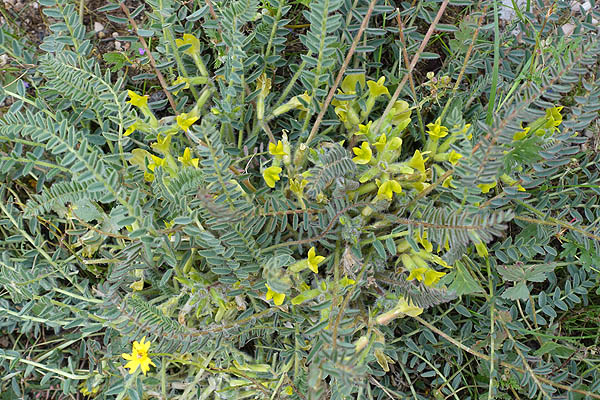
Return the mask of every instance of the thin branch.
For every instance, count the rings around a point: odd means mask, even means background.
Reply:
[[[429,28],[422,42],[412,60],[408,68],[407,73],[399,84],[381,118],[379,118],[374,127],[374,132],[378,131],[386,115],[390,112],[399,96],[400,93],[419,59],[421,54],[424,50],[430,39],[450,0],[443,0],[442,4],[441,4],[437,14]]]
[[[324,103],[321,107],[321,109],[313,126],[306,142],[309,145],[314,138],[326,111],[335,94],[335,92],[341,81],[344,73],[353,55],[363,33],[367,27],[371,14],[377,1],[378,0],[371,0],[368,10],[354,39],[343,63],[339,71],[333,86],[332,86]]]
[[[120,4],[121,8],[125,14],[133,28],[141,43],[145,51],[149,58],[150,62],[156,73],[164,93],[165,93],[173,111],[177,115],[176,105],[170,93],[167,89],[167,85],[165,80],[161,72],[157,69],[155,60],[146,43],[143,37],[139,35],[138,30],[138,26],[134,20],[131,16],[128,8],[122,1]]]

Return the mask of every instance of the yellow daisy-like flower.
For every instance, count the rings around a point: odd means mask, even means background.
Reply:
[[[278,140],[277,144],[271,143],[270,142],[268,148],[270,154],[276,156],[282,156],[287,155],[287,154],[284,150],[283,144],[281,140]]]
[[[393,196],[393,193],[401,193],[402,189],[401,184],[394,180],[388,180],[380,184],[377,194],[377,197],[384,198],[391,200]],[[376,183],[379,184],[379,180],[376,180]]]
[[[486,184],[479,184],[477,185],[481,190],[482,193],[487,193],[493,188],[497,186],[497,182],[492,182],[494,183]]]
[[[124,133],[123,135],[126,136],[128,136],[136,130],[137,130],[140,125],[139,121],[135,121],[132,125],[130,125]]]
[[[308,252],[308,263],[309,269],[315,273],[318,273],[318,264],[319,264],[325,260],[325,257],[317,255],[314,247],[311,247]]]
[[[282,172],[282,168],[281,168],[277,166],[273,166],[266,168],[263,172],[263,177],[266,183],[270,188],[274,188],[275,187],[275,183],[280,180],[279,174]]]
[[[382,95],[386,95],[389,96],[389,92],[387,88],[384,85],[385,80],[385,76],[383,76],[376,81],[378,82],[372,81],[368,81],[367,83],[369,90],[369,95],[375,98],[376,98]]]
[[[128,94],[130,98],[131,99],[127,102],[135,106],[139,108],[146,107],[147,107],[147,104],[149,96],[141,96],[130,90],[128,90]]]
[[[192,46],[188,48],[188,49],[183,52],[193,57],[193,55],[198,53],[200,49],[200,42],[197,38],[190,34],[184,34],[182,39],[176,39],[176,43],[177,47],[181,47],[188,44]]]
[[[384,132],[374,144],[375,149],[376,148],[378,152],[382,152],[383,151],[385,147],[387,142],[387,138],[385,134]]]
[[[149,370],[151,365],[156,366],[151,360],[148,356],[148,351],[151,344],[150,340],[144,344],[145,338],[144,336],[140,342],[134,341],[131,354],[123,353],[122,356],[125,360],[128,360],[128,362],[124,367],[130,369],[129,373],[133,374],[138,367],[138,365],[145,376]]]
[[[415,150],[415,152],[413,156],[409,162],[408,165],[409,166],[416,169],[422,173],[425,173],[425,160],[422,155],[422,154],[419,150]]]
[[[463,156],[453,150],[452,150],[449,155],[449,159],[447,160],[453,165],[455,165],[459,162],[457,161],[463,157]]]
[[[188,166],[193,166],[194,168],[198,168],[199,162],[199,158],[192,158],[190,149],[187,146],[184,151],[184,152],[183,156],[178,157],[178,159],[183,165]]]
[[[363,142],[360,148],[359,147],[355,147],[354,146],[353,151],[356,156],[352,160],[357,164],[368,164],[370,161],[372,157],[372,151],[367,141]]]
[[[285,294],[281,293],[276,293],[278,292],[273,291],[267,283],[265,283],[266,289],[267,287],[267,292],[265,298],[268,302],[271,299],[273,299],[275,305],[279,306],[279,305],[283,304],[285,298]]]
[[[369,121],[366,125],[363,124],[359,124],[358,129],[358,131],[353,134],[358,135],[367,135],[369,132],[373,121]]]
[[[182,130],[187,131],[191,125],[199,119],[199,117],[185,113],[180,113],[176,118],[177,125],[182,129]]]
[[[430,268],[424,267],[419,267],[411,270],[407,280],[410,281],[414,279],[418,281],[424,281],[425,285],[430,287],[435,285],[441,278],[447,274],[445,273],[436,271]]]
[[[432,139],[432,140],[436,141],[448,135],[448,128],[444,127],[446,126],[441,125],[441,119],[437,118],[435,122],[436,123],[431,123],[427,124],[427,128],[430,128],[427,132]]]
[[[188,89],[190,86],[189,79],[187,79],[181,76],[180,76],[173,82],[172,86],[174,86],[178,85],[182,83],[185,83],[185,85],[181,88],[180,89],[173,92],[176,96],[181,90]]]

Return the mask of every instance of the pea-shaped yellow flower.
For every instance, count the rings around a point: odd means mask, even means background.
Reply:
[[[367,83],[370,97],[376,98],[382,95],[386,95],[389,96],[389,92],[387,88],[384,85],[385,80],[385,76],[381,76],[376,82],[374,81],[368,81]]]
[[[358,131],[353,134],[358,135],[367,135],[369,132],[373,121],[369,121],[366,125],[363,124],[359,124],[358,127]]]
[[[137,130],[140,125],[139,121],[135,121],[132,125],[130,125],[124,133],[123,135],[126,136],[128,136],[136,130]]]
[[[458,162],[463,156],[453,150],[452,150],[449,155],[448,161],[453,165],[456,165]]]
[[[317,255],[314,247],[311,247],[308,252],[308,263],[309,269],[315,273],[318,273],[318,264],[319,264],[325,260],[325,257]]]
[[[383,151],[385,147],[387,142],[387,138],[385,134],[386,133],[383,133],[374,144],[374,147],[378,150],[376,151],[381,152]]]
[[[557,127],[561,124],[563,119],[561,113],[560,113],[564,106],[557,106],[559,107],[554,107],[546,109],[546,124],[543,126],[547,129],[557,130]]]
[[[184,53],[193,56],[193,55],[198,53],[200,49],[200,42],[197,38],[190,34],[184,34],[182,39],[176,39],[176,43],[177,47],[181,47],[185,45],[191,45],[191,47],[190,47],[184,51]]]
[[[194,168],[198,168],[199,163],[199,159],[197,158],[192,158],[190,149],[187,146],[184,151],[184,152],[183,156],[178,157],[178,159],[183,165],[188,166],[193,166]]]
[[[522,131],[516,132],[515,133],[513,136],[513,140],[520,140],[524,138],[528,134],[530,129],[532,129],[528,126],[526,126]]]
[[[191,125],[199,119],[197,116],[191,115],[187,113],[180,113],[176,118],[177,125],[183,130],[187,132],[187,131]]]
[[[363,142],[360,148],[359,147],[355,147],[354,146],[353,151],[356,156],[352,160],[357,164],[368,164],[372,157],[372,151],[370,147],[368,142]]]
[[[409,162],[408,165],[409,166],[416,169],[422,173],[425,173],[425,161],[423,157],[421,152],[419,150],[415,150],[415,152],[413,156]]]
[[[397,310],[402,313],[409,316],[417,316],[423,313],[423,308],[417,307],[419,306],[414,305],[412,301],[407,301],[403,296],[399,301],[396,307]]]
[[[441,123],[441,119],[439,117],[434,123],[430,123],[426,125],[429,130],[427,132],[432,140],[436,141],[448,135],[448,128],[442,125]]]
[[[393,193],[401,193],[402,189],[401,184],[394,180],[388,180],[380,184],[378,191],[377,196],[381,198],[386,198],[389,200],[391,200],[393,196]],[[377,179],[376,183],[380,182]]]
[[[263,172],[263,177],[266,183],[270,188],[274,188],[275,187],[275,183],[280,180],[279,174],[282,172],[282,168],[281,168],[277,166],[273,166],[266,168]]]
[[[267,283],[265,283],[266,289],[267,287],[267,292],[265,298],[268,302],[271,299],[273,299],[275,305],[279,306],[279,305],[283,304],[285,298],[285,294],[281,293],[276,293],[278,292],[273,291]]]
[[[288,154],[283,150],[285,149],[281,140],[280,140],[276,143],[278,144],[270,143],[269,144],[268,148],[270,154],[276,156],[283,156]]]
[[[138,365],[145,376],[149,370],[151,365],[156,366],[151,360],[148,356],[148,351],[151,344],[150,340],[144,344],[145,338],[144,336],[140,342],[134,341],[131,354],[123,353],[122,356],[125,360],[128,360],[128,362],[124,367],[130,369],[129,373],[133,374],[138,367]]]
[[[187,79],[181,76],[180,76],[173,82],[172,86],[176,86],[180,84],[185,83],[185,85],[181,88],[173,92],[176,96],[181,90],[188,89],[190,86],[189,79]]]
[[[356,83],[358,83],[361,89],[364,88],[365,82],[365,76],[364,72],[359,74],[350,74],[346,76],[342,82],[341,87],[345,94],[352,94],[356,93]]]
[[[492,182],[494,183],[486,184],[479,184],[477,185],[481,190],[482,193],[488,193],[492,188],[496,187],[497,183],[498,182]]]
[[[150,96],[141,96],[130,90],[128,90],[128,94],[130,98],[131,99],[127,102],[139,108],[147,107],[148,97]]]
[[[430,268],[424,267],[419,267],[411,270],[407,280],[410,281],[414,279],[418,281],[423,281],[426,286],[434,286],[442,277],[446,275],[446,273],[436,271]]]

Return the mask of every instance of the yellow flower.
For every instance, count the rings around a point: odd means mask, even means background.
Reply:
[[[269,143],[268,149],[270,154],[276,156],[283,156],[288,154],[284,151],[282,140],[279,140],[276,145],[273,143]]]
[[[308,263],[309,269],[315,273],[318,273],[318,264],[319,264],[325,260],[325,257],[316,255],[316,252],[314,247],[310,247],[312,248],[308,251]]]
[[[442,277],[446,275],[446,273],[436,271],[430,268],[424,267],[419,267],[411,270],[407,280],[410,281],[414,279],[418,281],[424,281],[425,285],[430,287],[435,285]]]
[[[382,95],[386,95],[389,96],[389,92],[388,90],[384,85],[385,80],[385,76],[380,77],[377,82],[373,81],[368,81],[367,83],[369,90],[369,95],[375,98],[376,98]]]
[[[409,162],[408,165],[409,166],[416,169],[422,173],[425,173],[425,167],[424,163],[425,161],[423,158],[422,154],[419,150],[415,150],[415,152],[413,156]]]
[[[359,128],[357,132],[353,133],[356,135],[368,135],[369,132],[373,121],[369,121],[366,125],[360,124],[359,124],[358,128]]]
[[[199,119],[198,117],[187,113],[180,113],[176,118],[177,125],[184,131],[187,131],[191,125]]]
[[[140,342],[134,341],[131,354],[123,353],[122,356],[125,360],[128,360],[128,363],[123,367],[130,369],[129,373],[133,374],[138,367],[138,365],[145,376],[149,370],[151,365],[156,366],[151,360],[148,356],[148,352],[151,342],[149,341],[144,344],[145,338],[144,336]]]
[[[472,133],[468,135],[467,134],[468,131],[471,126],[471,124],[465,124],[461,131],[462,134],[466,136],[468,140],[472,139]]]
[[[547,129],[557,130],[557,127],[561,124],[563,119],[561,113],[560,113],[564,106],[560,106],[558,107],[554,107],[546,109],[546,117],[547,121],[544,127]]]
[[[365,82],[365,76],[364,72],[359,74],[355,74],[347,75],[344,79],[341,85],[342,90],[346,94],[352,94],[356,93],[356,83],[358,82],[361,89],[364,88]]]
[[[463,156],[453,150],[452,150],[449,155],[449,159],[447,160],[453,165],[455,165],[459,162],[457,161],[463,157]]]
[[[370,147],[368,142],[363,142],[360,148],[359,147],[355,147],[354,146],[353,151],[356,156],[352,160],[357,164],[368,164],[372,157],[372,151]]]
[[[376,151],[381,152],[384,150],[387,140],[385,133],[384,132],[374,144],[374,147],[378,150]]]
[[[151,158],[151,162],[148,165],[148,169],[151,169],[149,170],[154,171],[156,166],[163,166],[165,162],[165,159],[161,159],[161,158],[152,154],[150,154]]]
[[[277,166],[273,166],[266,168],[263,172],[263,177],[266,183],[270,188],[274,188],[275,187],[275,183],[280,180],[279,174],[282,172],[282,168],[281,168]]]
[[[340,280],[340,284],[344,287],[352,285],[353,285],[357,282],[355,280],[351,279],[346,276],[345,276]]]
[[[264,73],[257,79],[256,88],[261,90],[259,95],[261,95],[265,97],[269,94],[271,87],[271,79],[267,77],[265,73]]]
[[[486,184],[479,184],[477,185],[481,190],[482,193],[488,193],[492,188],[496,187],[497,183],[498,182],[492,182],[494,183]]]
[[[192,166],[196,168],[198,168],[199,160],[198,158],[192,158],[190,149],[187,146],[184,151],[184,152],[183,156],[178,157],[178,159],[183,165],[188,166]]]
[[[411,302],[407,301],[404,297],[401,297],[396,307],[396,310],[401,313],[410,316],[417,316],[423,313],[423,308],[418,307],[413,304],[411,300]]]
[[[488,252],[487,247],[484,242],[480,242],[475,244],[476,250],[479,256],[482,257],[486,257],[488,256]]]
[[[162,138],[160,134],[157,137],[157,142],[152,144],[151,145],[152,148],[158,152],[165,155],[170,153],[170,151],[171,135],[167,134],[163,137]]]
[[[516,132],[513,137],[513,140],[518,141],[516,140],[520,140],[526,137],[530,130],[530,127],[524,127],[522,131]]]
[[[184,53],[193,56],[193,55],[198,53],[200,49],[200,43],[198,39],[192,35],[190,34],[184,34],[182,39],[176,39],[176,43],[177,47],[181,47],[185,45],[191,45],[191,47],[190,47],[184,51]]]
[[[377,194],[377,197],[384,198],[391,200],[393,196],[393,193],[401,193],[402,189],[401,184],[394,180],[388,180],[380,184]],[[376,183],[379,184],[379,180],[376,180]]]
[[[416,241],[422,245],[426,252],[431,253],[433,249],[433,245],[432,244],[427,238],[427,233],[425,230],[421,236],[418,232],[417,232],[415,237]]]
[[[445,126],[441,125],[441,119],[439,118],[437,119],[436,119],[435,123],[431,123],[427,124],[427,128],[429,128],[428,133],[432,139],[432,140],[436,141],[444,137],[448,134],[448,130]]]
[[[403,100],[396,101],[389,114],[391,118],[391,123],[397,126],[398,129],[402,130],[410,123],[411,119],[410,120],[411,111],[407,102]]]
[[[181,76],[180,76],[173,82],[172,86],[174,86],[178,85],[182,83],[185,83],[185,85],[181,88],[173,92],[176,96],[181,90],[187,89],[190,87],[189,80]]]
[[[444,181],[442,184],[442,187],[449,188],[456,188],[456,187],[452,182],[452,176],[448,176]]]
[[[137,130],[140,124],[139,121],[135,121],[132,125],[130,125],[124,133],[124,136],[128,136],[136,130]]]
[[[279,305],[283,304],[285,298],[285,294],[281,293],[276,293],[278,292],[273,291],[267,283],[265,283],[265,285],[267,289],[267,293],[265,297],[268,302],[271,299],[273,299],[275,305],[279,306]]]
[[[297,195],[297,196],[302,197],[304,188],[308,183],[308,179],[303,179],[298,178],[290,180],[290,190]]]
[[[139,108],[146,107],[147,107],[148,97],[150,96],[141,96],[130,90],[128,90],[128,94],[130,98],[131,99],[127,102],[135,106]]]

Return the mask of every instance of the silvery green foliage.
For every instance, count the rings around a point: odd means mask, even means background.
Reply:
[[[350,193],[358,188],[357,168],[340,139],[333,111],[328,111],[327,131],[311,160],[304,209],[282,191],[265,189],[259,170],[266,139],[254,113],[256,79],[264,73],[274,78],[266,112],[304,90],[316,94],[312,112],[329,90],[366,10],[368,1],[314,0],[301,13],[309,25],[300,37],[301,53],[290,52],[288,41],[299,37],[288,28],[299,10],[286,1],[213,1],[215,19],[206,4],[185,6],[175,0],[147,0],[130,14],[149,18],[137,33],[158,43],[151,49],[160,69],[171,83],[183,69],[192,75],[198,73],[189,58],[175,58],[172,43],[185,32],[202,38],[202,55],[216,79],[201,90],[215,90],[207,111],[186,137],[200,161],[200,168],[181,168],[173,177],[157,166],[153,183],[144,182],[143,171],[127,163],[132,151],[156,139],[157,132],[124,138],[123,133],[137,112],[127,103],[126,89],[144,81],[153,85],[153,71],[129,77],[104,69],[92,55],[93,39],[79,19],[77,2],[40,0],[45,15],[55,21],[38,54],[23,48],[4,27],[0,28],[0,53],[10,50],[11,59],[37,66],[27,72],[34,89],[27,90],[22,81],[0,90],[0,100],[10,95],[16,100],[0,121],[0,328],[11,341],[0,350],[0,371],[8,371],[0,389],[21,396],[25,380],[73,394],[81,380],[91,385],[94,376],[101,376],[102,398],[115,399],[127,383],[119,356],[144,335],[153,342],[151,352],[178,356],[181,367],[166,356],[152,356],[157,368],[149,378],[132,380],[126,394],[133,400],[162,390],[160,371],[164,369],[166,398],[199,398],[203,392],[222,398],[281,398],[290,381],[299,392],[291,399],[479,398],[489,390],[498,398],[572,398],[573,393],[548,384],[547,380],[594,393],[600,391],[595,314],[580,320],[598,299],[598,226],[598,154],[580,151],[583,145],[592,146],[581,132],[597,129],[600,89],[597,73],[600,45],[588,20],[581,20],[573,37],[556,39],[539,51],[541,69],[526,73],[542,21],[532,12],[513,22],[523,31],[523,43],[504,35],[509,44],[499,83],[504,97],[517,80],[514,95],[503,98],[491,127],[481,123],[490,88],[489,35],[484,28],[465,69],[469,83],[454,95],[444,123],[450,127],[473,123],[473,139],[452,145],[463,157],[453,174],[457,189],[439,188],[421,199],[413,191],[391,204],[370,204],[380,218],[374,227]],[[379,2],[353,63],[373,78],[385,75],[395,85],[406,71],[398,46],[395,9]],[[416,284],[399,271],[395,238],[405,235],[414,249],[414,234],[426,236],[453,267],[438,289]],[[323,285],[345,275],[357,283],[326,291],[297,306],[288,301],[297,293],[285,271],[313,246],[331,257],[318,267]],[[453,55],[428,47],[423,60],[444,58],[443,71],[456,80],[479,15],[473,17],[457,25],[441,24]],[[430,3],[400,4],[409,55],[413,56],[437,10]],[[514,143],[513,134],[556,104],[565,105],[562,129],[547,140]],[[375,316],[394,307],[403,296],[426,310],[422,316],[436,331],[408,317],[383,325],[374,324]],[[292,114],[268,121],[276,135],[285,127],[292,143],[305,133],[307,124]],[[503,174],[519,180],[527,191],[500,183],[492,196],[482,194],[476,184],[495,182]],[[264,301],[265,283],[288,296],[283,308]],[[100,9],[114,24],[128,24],[113,2]],[[440,332],[472,349],[495,357],[493,365],[447,341]],[[442,105],[430,100],[421,110],[427,121],[440,114]],[[413,95],[407,87],[401,97],[416,102],[429,93],[422,87]],[[477,257],[473,243],[487,242],[490,258]],[[409,145],[419,134],[415,116],[405,140]],[[176,98],[178,111],[185,111],[190,97],[185,93]],[[355,342],[365,334],[369,339],[364,351],[357,352]],[[249,364],[269,365],[258,372],[239,368]],[[151,106],[164,110],[168,101],[160,99]],[[183,152],[182,132],[173,145]],[[143,277],[143,291],[131,290]],[[456,1],[454,6],[467,7],[472,1]],[[555,20],[549,20],[545,29],[556,29]],[[337,289],[335,300],[326,295]]]

